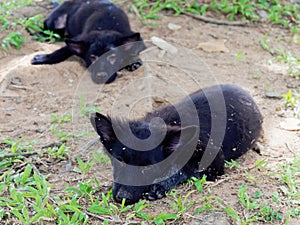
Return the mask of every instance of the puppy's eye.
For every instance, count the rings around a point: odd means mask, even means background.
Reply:
[[[111,55],[107,56],[107,61],[112,65],[114,65],[116,61],[117,57],[116,58],[116,54],[109,54]]]

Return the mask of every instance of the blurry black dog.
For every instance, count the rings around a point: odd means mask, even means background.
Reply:
[[[226,85],[217,85],[202,89],[192,94],[176,105],[170,105],[148,114],[142,120],[132,121],[110,118],[98,113],[91,116],[91,121],[111,159],[114,179],[113,190],[113,196],[117,202],[121,202],[124,197],[127,204],[135,203],[141,198],[152,200],[162,198],[167,191],[191,177],[201,178],[205,174],[208,180],[213,180],[224,174],[224,162],[236,159],[245,153],[248,149],[252,148],[262,132],[262,116],[252,97],[244,90],[236,85]],[[165,125],[153,124],[153,118],[162,118]],[[157,140],[159,138],[157,146],[149,146]],[[153,137],[151,141],[147,143],[147,139]],[[125,130],[127,125],[131,131]],[[135,137],[129,137],[131,132]],[[145,145],[138,143],[144,141]]]
[[[130,71],[133,71],[141,66],[142,62],[138,56],[141,51],[146,48],[139,33],[132,32],[130,26],[127,15],[118,7],[112,3],[106,0],[67,0],[53,10],[44,22],[44,29],[53,31],[65,38],[66,46],[50,54],[44,54],[36,55],[32,60],[32,64],[53,64],[61,62],[73,55],[77,55],[83,59],[87,68],[93,64],[91,71],[92,79],[97,83],[112,82],[117,76],[116,72],[124,68]]]

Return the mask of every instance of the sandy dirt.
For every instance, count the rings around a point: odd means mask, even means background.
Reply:
[[[182,95],[181,89],[186,93],[190,93],[201,87],[219,83],[233,83],[241,86],[251,93],[258,105],[264,117],[264,137],[261,143],[262,150],[260,155],[251,151],[237,161],[242,165],[237,169],[227,171],[225,176],[216,183],[207,185],[205,192],[219,197],[234,208],[239,209],[237,194],[239,185],[247,184],[250,193],[260,189],[269,200],[272,193],[278,186],[278,182],[259,169],[250,169],[255,161],[266,159],[270,167],[293,155],[300,147],[300,132],[284,130],[280,125],[285,119],[294,117],[292,110],[286,108],[283,99],[265,97],[267,92],[272,92],[280,95],[290,90],[300,90],[300,80],[289,76],[286,66],[274,60],[269,61],[274,57],[260,47],[259,40],[268,35],[269,45],[275,48],[284,48],[300,56],[300,47],[291,42],[291,34],[283,29],[261,24],[254,26],[223,26],[202,22],[183,15],[176,17],[163,13],[157,22],[158,28],[153,28],[142,24],[134,13],[128,13],[133,30],[140,32],[150,49],[141,55],[145,62],[144,66],[134,72],[122,71],[113,83],[106,85],[97,85],[93,84],[81,61],[75,56],[59,64],[34,66],[29,63],[34,54],[51,52],[65,43],[50,44],[37,42],[29,39],[20,51],[11,50],[0,57],[0,129],[2,138],[22,138],[27,141],[36,141],[35,146],[41,147],[59,140],[51,130],[51,115],[72,114],[73,121],[59,125],[64,132],[72,134],[77,137],[68,139],[66,145],[70,147],[72,162],[70,172],[64,172],[69,165],[64,159],[60,161],[49,158],[43,162],[34,162],[41,172],[48,175],[49,182],[54,184],[53,193],[60,195],[66,186],[77,185],[78,180],[96,178],[102,186],[99,191],[107,192],[111,186],[111,168],[109,163],[97,163],[84,175],[75,174],[71,169],[77,164],[73,156],[79,156],[85,161],[93,158],[93,153],[102,149],[101,144],[96,144],[86,150],[85,145],[96,137],[87,116],[80,115],[79,96],[83,96],[84,104],[97,107],[101,112],[110,114],[117,109],[125,115],[140,116],[148,110],[180,99]],[[231,219],[221,212],[213,214],[206,213],[195,216],[187,213],[177,224],[232,224]],[[163,39],[178,48],[178,55],[159,50],[150,41],[153,36]],[[152,203],[150,213],[158,213],[171,210],[168,197]],[[204,50],[197,47],[201,43],[209,43],[216,47],[215,42],[224,43],[225,49],[217,46],[215,50]],[[194,188],[189,184],[184,184],[177,188],[178,193],[184,195]],[[136,96],[146,96],[145,89],[156,96],[150,100],[138,98]],[[243,173],[246,168],[257,181],[253,182]],[[178,30],[172,30],[167,27],[170,22],[181,26]],[[143,80],[152,75],[151,88],[147,89],[148,83]],[[196,201],[202,196],[194,192],[190,197]],[[88,136],[82,133],[93,134]],[[173,66],[167,65],[174,62]]]

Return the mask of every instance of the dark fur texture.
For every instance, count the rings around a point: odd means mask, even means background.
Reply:
[[[177,167],[176,163],[172,163],[166,168],[156,168],[163,179],[158,182],[154,181],[158,179],[150,180],[153,184],[137,186],[128,184],[138,177],[142,177],[147,181],[148,177],[139,176],[126,169],[128,165],[139,166],[144,166],[155,165],[180,150],[183,155],[189,148],[187,144],[195,132],[195,127],[191,126],[182,127],[180,118],[175,109],[183,110],[188,116],[189,112],[184,111],[187,105],[188,98],[174,106],[171,105],[147,114],[144,119],[137,121],[126,121],[118,119],[112,119],[101,114],[97,113],[91,117],[91,121],[110,157],[114,157],[116,160],[112,161],[114,181],[113,188],[113,195],[116,201],[120,202],[124,197],[128,204],[134,203],[143,197],[151,200],[162,198],[167,191],[191,177],[201,178],[205,174],[208,180],[215,180],[217,176],[224,175],[224,166],[225,160],[237,159],[252,147],[261,134],[262,124],[262,117],[257,106],[251,96],[240,87],[233,85],[221,85],[206,88],[192,94],[190,98],[195,105],[199,120],[200,128],[198,141],[193,152],[192,156],[184,166],[174,174],[168,177]],[[125,123],[129,123],[129,126],[133,134],[140,139],[145,139],[149,137],[154,129],[162,129],[159,126],[150,128],[150,120],[156,117],[160,117],[165,121],[167,130],[165,137],[158,146],[148,151],[136,151],[123,144],[116,135],[116,129],[120,130],[125,139],[129,134],[122,131]],[[219,127],[219,124],[215,124],[216,131],[223,129],[224,133],[224,137],[216,156],[210,165],[203,170],[198,167],[210,139],[212,129],[212,117],[217,118],[225,117],[225,128]],[[216,111],[212,113],[210,105],[212,101],[221,102],[225,100],[225,113],[221,114],[222,111]],[[125,177],[129,180],[126,185],[116,182],[120,176]],[[181,140],[179,137],[186,130],[190,131],[187,136]],[[112,122],[117,125],[112,128]],[[221,92],[223,96],[216,94]]]
[[[66,46],[61,48],[50,54],[44,54],[36,55],[32,60],[32,64],[53,64],[61,62],[73,55],[76,55],[83,59],[87,68],[96,61],[96,65],[92,70],[92,78],[96,83],[111,82],[116,78],[116,72],[123,68],[132,71],[143,65],[141,61],[138,57],[139,54],[145,47],[139,33],[132,32],[130,26],[127,16],[121,9],[112,3],[106,0],[67,0],[53,10],[44,22],[44,30],[50,29],[65,38]],[[116,47],[125,45],[119,49]],[[101,57],[106,53],[105,57]]]

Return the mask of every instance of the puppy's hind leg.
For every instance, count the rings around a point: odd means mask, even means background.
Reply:
[[[43,54],[35,55],[33,59],[31,60],[31,64],[35,65],[44,64],[55,64],[63,61],[73,55],[73,54],[68,47],[69,46],[66,46],[62,48],[57,50],[50,54]]]

